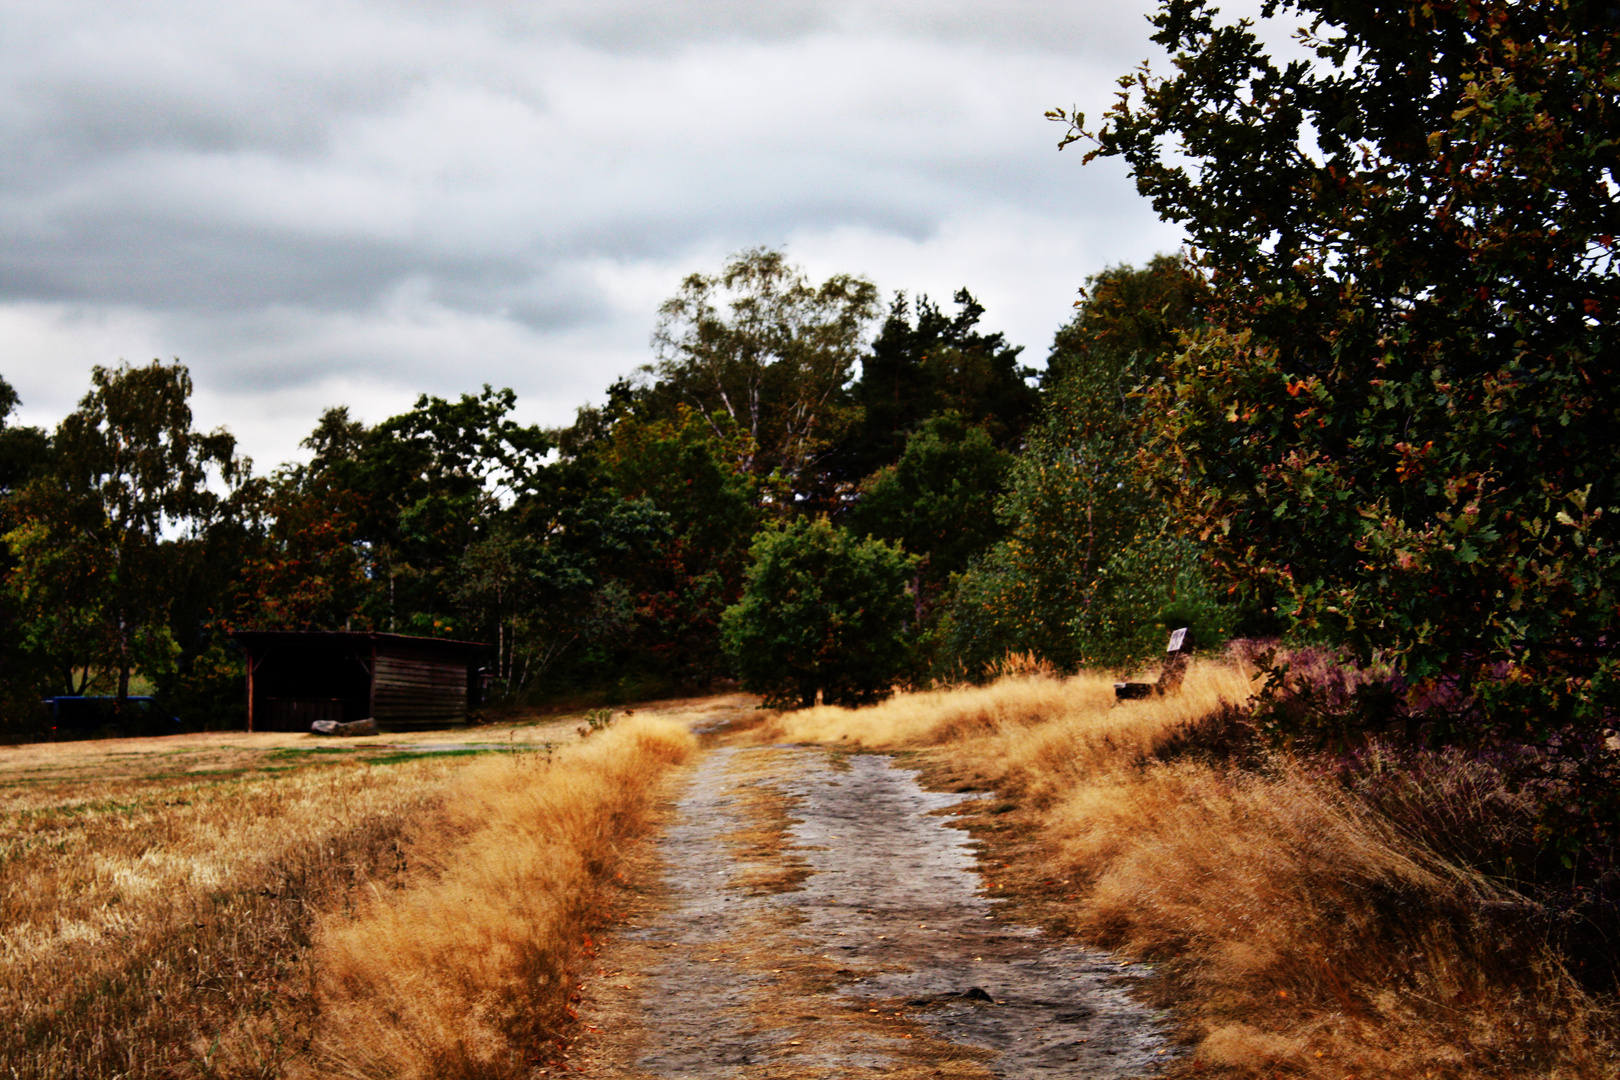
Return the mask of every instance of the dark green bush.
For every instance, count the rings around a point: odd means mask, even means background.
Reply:
[[[723,642],[745,689],[763,694],[767,705],[778,707],[814,705],[819,694],[824,703],[854,705],[884,698],[908,667],[915,605],[907,587],[917,561],[898,546],[871,539],[859,540],[824,519],[800,520],[781,528],[764,531],[755,538],[743,599],[726,610],[722,623]]]

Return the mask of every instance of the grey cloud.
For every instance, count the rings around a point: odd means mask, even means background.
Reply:
[[[8,103],[0,112],[0,129],[10,139],[26,139],[30,158],[42,164],[66,164],[156,147],[224,153],[253,145],[291,154],[320,148],[332,117],[378,106],[401,95],[430,68],[407,57],[381,55],[359,43],[341,52],[331,67],[319,63],[320,51],[310,49],[311,27],[322,25],[314,10],[285,12],[279,26],[267,26],[252,3],[211,9],[162,3],[123,5],[27,3],[8,6],[6,64],[0,75]]]
[[[455,276],[458,272],[490,274],[486,262],[456,264],[402,249],[364,241],[328,242],[209,224],[177,229],[166,221],[98,216],[94,220],[75,223],[66,236],[31,244],[16,241],[0,250],[0,293],[13,298],[150,305],[161,309],[202,311],[281,303],[337,308],[365,305],[409,271]]]
[[[990,5],[979,0],[860,0],[776,0],[770,3],[748,3],[735,0],[687,0],[681,4],[653,0],[576,0],[551,4],[491,3],[479,7],[506,32],[537,37],[563,34],[600,48],[665,51],[698,42],[722,39],[782,41],[814,34],[857,32],[992,44],[1038,50],[1133,55],[1145,50],[1144,8],[1131,4],[1054,3],[1049,0],[1008,0]],[[443,4],[426,4],[426,10],[444,11]]]
[[[818,0],[775,0],[769,3],[740,3],[735,0],[688,0],[682,3],[658,3],[654,0],[577,0],[543,5],[520,4],[489,4],[490,14],[504,31],[541,38],[564,34],[592,46],[602,48],[665,51],[697,41],[721,38],[780,41],[828,29],[833,25],[832,5]]]
[[[1037,266],[1057,276],[1050,304],[1028,306],[1021,342],[1039,354],[1080,279],[1106,262],[1147,257],[1153,217],[1114,165],[1081,167],[1039,115],[1050,104],[1105,104],[1114,77],[1150,51],[1141,5],[903,0],[554,0],[545,3],[240,0],[211,6],[178,0],[15,0],[0,43],[0,320],[44,363],[50,352],[111,362],[105,334],[42,313],[52,306],[123,312],[163,356],[179,354],[224,392],[297,395],[340,376],[394,401],[408,385],[443,393],[491,380],[554,403],[642,362],[654,307],[679,274],[742,247],[835,237],[847,270],[872,273],[885,290],[920,288],[897,271],[944,249],[960,260],[932,291],[967,285],[983,295],[1027,296]],[[1077,237],[1075,255],[998,253],[992,240],[959,237],[999,214],[1049,248],[1054,233]],[[78,394],[84,372],[63,375]]]

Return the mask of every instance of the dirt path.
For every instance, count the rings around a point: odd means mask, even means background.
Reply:
[[[580,1012],[587,1031],[564,1067],[568,1074],[636,1078],[960,1077],[1124,1077],[1153,1074],[1170,1053],[1160,1023],[1125,990],[1143,972],[1000,920],[984,893],[966,833],[950,826],[952,808],[975,796],[930,793],[887,757],[776,747],[713,750],[690,772],[658,851],[662,881],[600,955]]]

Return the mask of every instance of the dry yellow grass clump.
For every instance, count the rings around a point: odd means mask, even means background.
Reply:
[[[1052,922],[1101,945],[1160,964],[1164,1000],[1175,1003],[1193,1052],[1176,1068],[1186,1075],[1436,1078],[1614,1076],[1618,1058],[1597,1030],[1613,1028],[1608,1008],[1585,997],[1543,943],[1513,928],[1514,898],[1489,880],[1410,840],[1304,761],[1275,755],[1248,769],[1181,752],[1186,736],[1250,695],[1249,677],[1237,667],[1207,662],[1193,666],[1182,695],[1116,705],[1105,678],[1007,677],[987,687],[900,695],[865,710],[821,708],[776,716],[761,737],[888,750],[925,748],[939,776],[995,788],[1016,801],[978,822],[992,855],[1011,864],[1002,878],[1023,880],[1022,898]]]
[[[668,767],[685,760],[697,746],[688,728],[668,720],[629,720],[562,754],[551,764],[522,768],[505,759],[472,765],[458,777],[442,820],[417,848],[454,853],[415,887],[391,894],[377,893],[353,915],[329,916],[318,931],[316,958],[321,1019],[306,1075],[392,1078],[521,1077],[550,1051],[571,1009],[569,967],[577,959],[590,927],[604,919],[604,899],[627,842],[649,827],[659,778]]]

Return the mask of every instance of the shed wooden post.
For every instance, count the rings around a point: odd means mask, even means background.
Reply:
[[[250,733],[254,731],[254,657],[252,649],[247,649],[246,666],[247,706],[247,725],[246,730]]]

